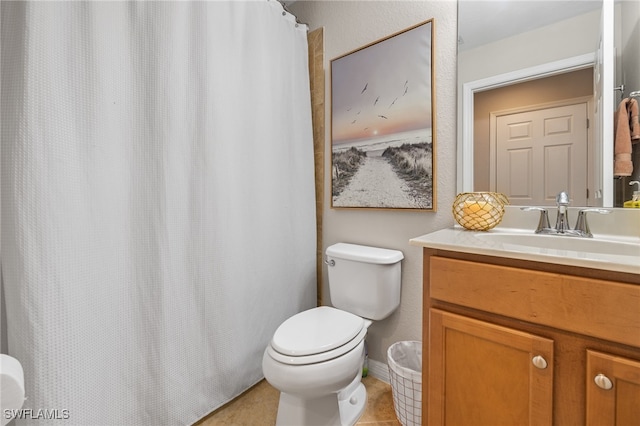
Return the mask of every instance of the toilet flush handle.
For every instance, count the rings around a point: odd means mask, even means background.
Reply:
[[[324,263],[331,267],[335,266],[335,260],[333,259],[326,259],[325,258]]]

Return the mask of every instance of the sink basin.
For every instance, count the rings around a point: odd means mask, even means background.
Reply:
[[[603,256],[626,256],[635,257],[640,263],[640,244],[620,241],[551,235],[508,233],[479,233],[474,236],[492,247],[509,250],[544,253],[554,255],[568,254],[562,252],[572,252],[571,254],[580,257],[586,257],[599,259]]]

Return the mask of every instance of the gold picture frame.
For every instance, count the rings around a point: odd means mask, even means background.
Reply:
[[[331,209],[358,209],[363,208],[435,211],[435,142],[434,45],[434,20],[431,19],[331,60]]]

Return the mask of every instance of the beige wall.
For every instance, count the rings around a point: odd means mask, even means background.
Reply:
[[[392,343],[402,340],[422,340],[422,249],[409,245],[408,239],[453,225],[451,205],[455,197],[456,183],[456,96],[457,6],[455,1],[298,1],[289,8],[301,22],[307,23],[311,30],[323,26],[325,37],[326,107],[325,157],[330,159],[330,119],[331,115],[329,66],[332,59],[431,18],[435,19],[435,67],[436,133],[435,137],[436,167],[436,212],[422,212],[330,209],[330,191],[325,191],[323,234],[324,248],[336,242],[347,242],[402,250],[405,256],[403,263],[401,307],[392,316],[371,326],[367,340],[369,345],[369,358],[386,363],[386,350]],[[325,189],[330,187],[330,161],[325,161]],[[324,285],[325,304],[330,304],[326,277]]]

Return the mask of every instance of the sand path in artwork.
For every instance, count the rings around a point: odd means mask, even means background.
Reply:
[[[349,184],[334,200],[334,206],[339,207],[385,207],[408,208],[420,208],[413,198],[409,196],[409,186],[394,171],[391,165],[384,157],[377,156],[375,157],[367,157],[351,180]]]

